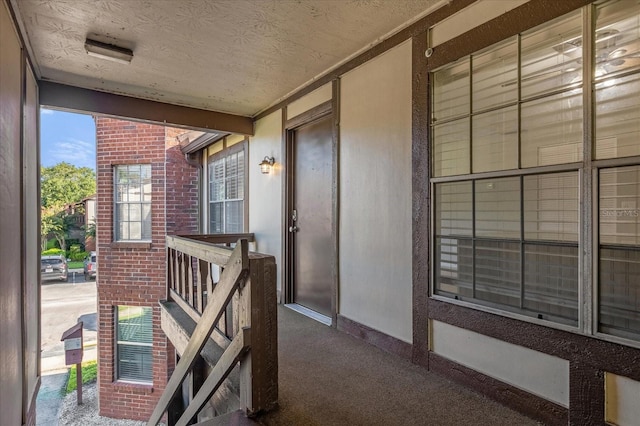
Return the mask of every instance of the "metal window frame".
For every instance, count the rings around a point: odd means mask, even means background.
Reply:
[[[578,327],[573,327],[554,322],[541,320],[507,310],[501,306],[489,306],[442,296],[435,294],[436,278],[436,267],[431,268],[431,284],[429,288],[429,294],[432,298],[550,327],[580,333],[629,346],[640,347],[640,342],[604,333],[598,331],[598,306],[599,226],[599,174],[601,169],[606,168],[640,165],[640,155],[636,156],[599,160],[595,159],[595,97],[594,90],[596,82],[591,70],[595,68],[594,47],[594,39],[596,24],[595,3],[581,8],[582,19],[583,55],[582,83],[579,87],[582,92],[583,102],[583,127],[582,148],[583,160],[579,162],[521,169],[521,149],[520,126],[518,122],[518,170],[503,170],[481,173],[470,173],[463,175],[430,177],[429,183],[433,201],[430,207],[431,239],[430,262],[435,266],[436,216],[437,194],[436,185],[440,183],[464,181],[475,181],[482,178],[494,178],[532,175],[573,171],[578,171],[579,191],[578,280]],[[434,126],[459,119],[464,117],[453,117],[435,122],[432,115],[430,121],[430,132],[433,145]],[[519,48],[518,53],[518,107],[519,111],[523,101],[520,94],[521,52]],[[527,100],[551,96],[559,92],[553,91]],[[469,79],[471,84],[473,80],[471,62],[469,61]],[[624,72],[622,76],[638,74],[640,70]],[[430,92],[431,102],[433,102],[434,89],[432,85]],[[435,170],[433,166],[435,159],[431,156],[431,171]],[[476,113],[470,112],[468,118]],[[472,96],[472,87],[468,96]],[[498,108],[506,107],[506,103]]]

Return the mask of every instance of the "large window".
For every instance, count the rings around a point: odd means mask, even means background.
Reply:
[[[152,359],[152,311],[151,307],[117,306],[116,315],[116,352],[117,364],[116,375],[118,380],[140,382],[151,382],[153,378]]]
[[[571,326],[584,333],[640,340],[640,122],[640,2],[612,1],[581,9],[435,70],[432,75],[432,175],[435,261],[433,295]]]
[[[151,166],[147,164],[137,164],[135,165],[119,165],[115,167],[115,193],[114,224],[116,241],[151,241],[151,198],[152,194],[151,173]]]
[[[238,144],[209,157],[208,164],[209,209],[208,213],[210,233],[240,233],[244,231],[244,216],[245,204],[244,200],[245,186],[245,157],[243,144]]]

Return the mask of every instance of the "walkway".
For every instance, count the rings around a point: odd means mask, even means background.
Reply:
[[[394,355],[387,353],[353,337],[312,320],[285,307],[278,307],[279,342],[279,409],[260,418],[260,423],[271,426],[278,425],[331,426],[382,425],[386,426],[401,425],[471,425],[514,426],[537,425],[534,421],[469,390]]]

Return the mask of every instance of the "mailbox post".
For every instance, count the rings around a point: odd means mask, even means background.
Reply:
[[[82,405],[82,369],[81,365],[83,356],[83,340],[82,338],[83,322],[81,321],[64,332],[61,339],[64,343],[65,353],[65,364],[68,365],[76,364],[77,392],[77,404]]]

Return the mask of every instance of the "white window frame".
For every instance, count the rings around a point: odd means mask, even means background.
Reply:
[[[148,384],[153,383],[153,343],[143,342],[138,342],[131,340],[119,340],[119,336],[120,320],[119,316],[120,308],[126,309],[130,308],[135,309],[142,309],[144,317],[148,315],[149,321],[143,325],[148,326],[147,332],[153,335],[153,325],[152,316],[153,312],[151,307],[132,306],[126,305],[115,306],[114,323],[114,340],[115,366],[114,370],[115,374],[115,379],[119,381],[137,383],[143,383]],[[120,371],[120,348],[123,346],[149,348],[150,366],[149,375],[149,379],[122,376],[125,374]]]
[[[211,192],[212,178],[210,171],[210,164],[214,161],[225,159],[230,156],[242,152],[244,157],[243,164],[243,198],[224,199],[222,202],[226,208],[226,203],[241,201],[243,202],[242,219],[242,230],[239,232],[245,232],[248,227],[248,180],[249,176],[248,165],[248,144],[246,140],[235,143],[232,145],[227,145],[227,138],[218,141],[209,148],[204,150],[203,160],[204,178],[205,185],[203,185],[203,228],[206,233],[214,233],[211,226],[210,208],[213,202],[210,196]],[[226,216],[224,212],[223,217],[225,222],[222,233],[227,233]]]
[[[152,238],[152,168],[151,164],[121,164],[114,166],[113,171],[114,186],[113,205],[113,216],[114,224],[113,229],[115,242],[126,242],[130,241],[141,242],[151,242]],[[124,184],[119,181],[119,170],[125,169],[130,170],[138,168],[142,174],[143,168],[148,168],[148,174],[149,178],[147,183],[140,182],[137,188],[139,195],[139,200],[132,201],[128,200],[118,200],[119,186]],[[130,207],[138,204],[140,211],[140,220],[122,220],[119,216],[119,208],[125,206]],[[125,222],[130,224],[135,223],[139,223],[140,229],[140,238],[131,238],[131,229],[129,229],[129,238],[123,238],[120,231],[120,223]],[[149,210],[148,224],[143,217],[143,212],[145,208]],[[145,233],[145,227],[148,227],[148,237]],[[148,192],[145,191],[145,187],[148,187]]]

